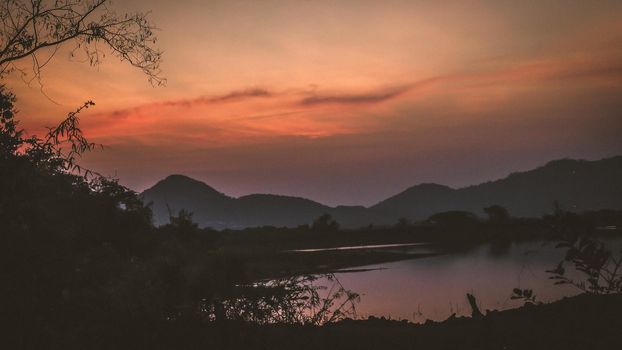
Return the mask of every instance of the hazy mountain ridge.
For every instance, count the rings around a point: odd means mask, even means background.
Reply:
[[[467,210],[481,215],[483,207],[495,204],[504,206],[515,216],[539,216],[552,210],[553,203],[556,199],[565,209],[576,211],[604,209],[622,209],[622,155],[595,161],[565,159],[552,161],[545,165],[529,171],[513,173],[502,179],[456,189],[442,185],[427,183],[416,185],[371,207],[355,206],[343,206],[331,207],[305,198],[267,194],[253,194],[237,198],[230,197],[201,182],[182,175],[171,175],[141,194],[146,202],[152,202],[155,224],[168,223],[169,209],[173,214],[184,208],[194,213],[194,218],[201,226],[237,228],[268,225],[279,226],[294,226],[311,223],[313,219],[324,213],[332,214],[344,227],[365,226],[369,224],[393,224],[402,216],[414,220],[423,219],[434,213],[450,210]]]

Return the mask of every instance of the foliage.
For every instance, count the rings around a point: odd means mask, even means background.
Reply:
[[[329,214],[325,213],[316,219],[311,226],[312,230],[326,232],[331,232],[338,231],[340,226],[338,222]]]
[[[587,293],[598,294],[605,294],[618,293],[622,292],[622,257],[615,257],[613,253],[605,247],[604,243],[600,242],[593,238],[589,237],[573,238],[561,242],[558,247],[567,249],[564,261],[561,261],[555,269],[547,271],[552,274],[551,279],[555,280],[555,284],[568,284],[574,286]],[[565,261],[571,263],[576,270],[584,276],[585,280],[577,280],[567,276],[564,265]]]
[[[493,205],[488,207],[484,208],[484,211],[488,216],[489,221],[495,223],[504,223],[509,221],[510,219],[510,215],[507,209],[504,207],[497,205]]]
[[[5,0],[0,5],[0,78],[19,68],[25,76],[27,74],[15,64],[19,60],[30,57],[32,61],[33,79],[40,79],[41,71],[49,62],[63,44],[73,45],[71,52],[72,56],[82,53],[91,65],[98,65],[105,56],[102,46],[108,47],[112,53],[120,59],[138,68],[148,76],[150,83],[159,85],[166,81],[161,77],[160,66],[162,54],[155,46],[157,40],[154,33],[155,27],[148,21],[146,13],[128,13],[120,15],[108,6],[109,0]]]
[[[532,289],[525,289],[515,288],[514,287],[512,296],[510,298],[513,300],[522,300],[526,303],[524,304],[527,305],[541,304],[541,302],[536,301],[536,295],[534,294]]]
[[[465,211],[461,211],[455,210],[453,211],[448,211],[435,214],[431,215],[426,221],[432,224],[445,227],[472,227],[478,224],[479,220],[475,214]]]
[[[22,138],[22,131],[18,129],[18,125],[14,118],[15,113],[14,104],[16,100],[15,95],[6,89],[4,85],[0,84],[0,152],[3,160],[7,160],[7,157],[15,153],[23,141]]]
[[[149,235],[151,214],[134,193],[113,180],[100,177],[87,178],[77,173],[74,160],[85,148],[81,148],[82,137],[76,113],[69,116],[70,122],[52,130],[44,140],[34,137],[25,138],[15,118],[14,96],[2,87],[0,91],[0,104],[2,108],[2,119],[0,123],[0,193],[0,235],[2,242],[0,249],[2,272],[6,279],[0,293],[3,313],[8,318],[27,322],[28,327],[19,322],[12,324],[15,338],[33,343],[41,341],[43,329],[48,334],[63,334],[68,329],[82,329],[76,324],[80,319],[89,320],[97,314],[103,322],[132,298],[138,298],[138,289],[128,288],[132,275],[144,267],[142,260],[153,245],[153,237]],[[64,147],[72,150],[65,154]]]
[[[251,322],[259,324],[277,324],[320,325],[336,322],[356,315],[355,303],[359,300],[359,295],[345,289],[332,273],[318,276],[312,275],[288,277],[242,285],[236,288],[236,297],[221,301],[218,306],[213,303],[204,305],[202,309],[210,320],[216,320],[220,317],[225,319]],[[321,284],[317,284],[318,280],[331,284],[330,288]]]
[[[401,217],[398,221],[395,226],[396,229],[407,229],[412,226],[412,224],[409,219],[405,217]]]

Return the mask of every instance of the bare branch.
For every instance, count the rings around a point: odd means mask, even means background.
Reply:
[[[139,13],[118,15],[106,6],[108,0],[31,0],[26,5],[26,0],[6,0],[0,7],[0,77],[4,76],[15,69],[14,63],[30,56],[32,57],[33,73],[37,78],[60,46],[68,42],[74,42],[76,46],[82,50],[89,63],[94,66],[99,64],[102,52],[97,43],[102,42],[121,60],[139,69],[148,76],[149,81],[154,85],[163,85],[165,81],[161,74],[160,65],[163,52],[155,47],[157,39],[154,33],[156,29],[147,19],[147,14]],[[44,51],[47,48],[54,48],[54,52],[43,62],[36,57],[37,53]]]

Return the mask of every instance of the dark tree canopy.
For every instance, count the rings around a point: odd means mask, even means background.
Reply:
[[[494,205],[484,208],[484,212],[486,213],[488,217],[490,222],[497,222],[495,223],[505,222],[509,221],[510,217],[509,211],[506,208],[499,205]]]
[[[329,232],[338,231],[340,226],[338,222],[329,214],[325,213],[319,217],[313,222],[312,227],[313,230]]]
[[[118,14],[109,7],[109,0],[5,0],[0,5],[0,78],[19,68],[15,62],[31,57],[33,78],[39,78],[42,70],[54,56],[61,46],[70,46],[72,56],[82,54],[91,65],[98,65],[106,55],[102,48],[107,47],[120,59],[143,71],[153,85],[162,85],[165,81],[161,75],[160,64],[163,52],[155,47],[157,41],[154,31],[155,27],[151,24],[144,13]]]
[[[457,226],[472,225],[478,223],[478,217],[472,213],[465,211],[453,210],[455,211],[448,211],[435,214],[431,215],[427,220],[429,222],[435,224],[446,226]]]

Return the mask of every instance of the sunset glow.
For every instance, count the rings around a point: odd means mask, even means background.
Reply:
[[[85,134],[107,148],[85,156],[84,165],[104,174],[115,176],[132,189],[142,190],[170,173],[183,173],[203,181],[228,194],[236,196],[256,192],[302,196],[328,204],[370,204],[419,182],[436,182],[459,187],[503,176],[514,170],[531,168],[551,159],[568,157],[596,159],[621,153],[622,142],[622,1],[585,2],[462,1],[442,4],[434,1],[207,1],[189,0],[180,2],[131,0],[115,3],[123,11],[151,11],[150,18],[159,26],[159,46],[165,51],[163,70],[168,82],[166,87],[151,87],[140,72],[110,56],[97,68],[75,62],[67,51],[58,52],[44,72],[41,83],[24,84],[18,72],[8,79],[17,96],[23,127],[37,134],[89,99],[97,104],[81,116]]]

